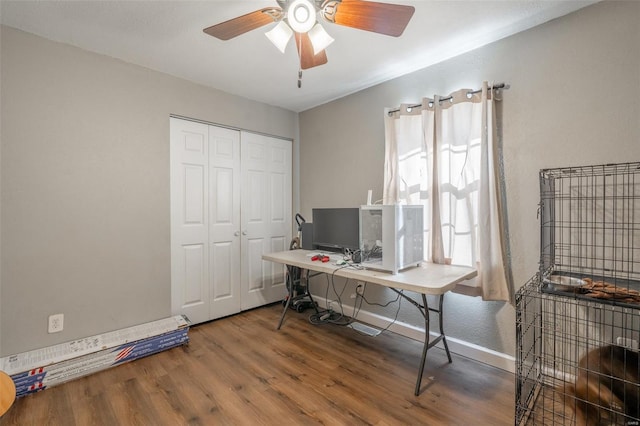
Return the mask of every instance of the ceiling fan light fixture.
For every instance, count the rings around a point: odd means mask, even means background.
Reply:
[[[306,33],[313,28],[316,21],[316,11],[314,5],[308,0],[294,0],[289,6],[287,13],[287,19],[293,31],[300,33]]]
[[[307,33],[309,37],[313,46],[314,55],[316,55],[330,45],[334,40],[326,31],[322,26],[322,25],[318,23]]]
[[[265,34],[268,39],[283,53],[284,53],[287,45],[293,34],[293,32],[289,26],[283,21],[282,21],[272,29]]]

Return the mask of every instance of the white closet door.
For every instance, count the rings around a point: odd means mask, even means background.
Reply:
[[[210,208],[209,237],[211,308],[210,320],[236,313],[241,311],[240,267],[241,223],[240,219],[241,197],[240,172],[240,131],[211,126],[209,126],[209,138]]]
[[[170,125],[170,138],[171,250],[172,314],[185,314],[195,323],[209,320],[209,293],[208,240],[208,196],[209,192],[208,157],[208,125],[171,118]]]
[[[292,142],[266,136],[243,132],[241,136],[242,170],[242,206],[241,210],[243,235],[242,239],[241,254],[242,310],[248,309],[280,300],[286,295],[284,267],[263,261],[261,257],[264,253],[288,250],[291,237],[291,194]]]
[[[194,324],[207,321],[280,300],[286,295],[284,267],[261,260],[262,253],[287,250],[291,239],[292,225],[291,203],[292,197],[292,145],[290,141],[178,119],[172,117],[170,122],[171,240],[171,286],[172,314],[186,314]]]

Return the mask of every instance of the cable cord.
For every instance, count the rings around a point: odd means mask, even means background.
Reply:
[[[369,305],[374,306],[386,307],[395,302],[398,301],[401,297],[400,293],[402,293],[402,289],[399,293],[396,294],[396,298],[389,301],[383,304],[384,303],[372,302],[368,301],[364,296],[364,291],[366,288],[366,283],[365,282],[364,286],[363,291],[361,295],[359,295],[364,301],[366,303]]]
[[[386,331],[394,324],[395,324],[398,318],[401,305],[402,301],[402,298],[399,297],[397,300],[398,300],[398,306],[394,317],[392,321],[383,329],[381,329],[381,333]]]
[[[337,302],[340,308],[340,313],[330,309],[326,309],[317,313],[314,313],[309,316],[309,322],[314,325],[327,324],[331,324],[343,326],[349,325],[356,321],[357,316],[362,308],[362,302],[366,303],[371,306],[386,307],[398,301],[398,305],[393,320],[386,325],[383,329],[380,329],[380,333],[387,331],[391,326],[397,322],[402,301],[401,294],[403,294],[402,289],[398,292],[396,298],[384,303],[372,302],[368,301],[364,295],[367,285],[366,281],[363,286],[362,293],[356,292],[356,297],[353,308],[353,313],[351,317],[347,317],[344,313],[344,308],[342,302],[342,296],[349,283],[350,279],[347,279],[344,286],[340,292],[337,291],[334,279],[336,271],[344,268],[353,267],[350,265],[345,265],[333,271],[331,275],[327,275],[327,285],[325,293],[325,300],[329,300],[328,296],[330,287],[332,288],[337,298],[334,302]],[[353,329],[360,334],[367,334]]]
[[[381,247],[376,244],[369,250],[366,250],[361,252],[362,259],[360,260],[365,261],[369,260],[373,258],[378,258],[382,256],[382,247]]]
[[[318,313],[314,313],[309,316],[309,322],[316,325],[323,324],[348,325],[351,321],[346,315],[345,317],[342,301],[342,296],[349,282],[349,279],[347,279],[344,286],[340,292],[337,291],[334,278],[335,278],[335,272],[341,269],[351,267],[351,264],[345,264],[334,270],[330,275],[326,274],[327,280],[327,284],[325,294],[325,300],[329,302],[329,288],[331,287],[337,298],[335,301],[339,305],[340,313],[331,309],[327,309]]]
[[[384,304],[375,302],[370,302],[366,299],[364,295],[366,288],[367,283],[365,281],[363,288],[362,293],[360,294],[356,292],[356,301],[354,304],[354,313],[351,319],[350,323],[354,322],[357,315],[361,309],[363,300],[366,303],[371,306],[375,306],[386,307],[393,303],[397,301],[398,305],[396,312],[392,321],[384,328],[380,329],[380,333],[387,331],[391,326],[397,322],[402,301],[401,294],[404,290],[400,290],[395,299],[391,300]],[[356,313],[356,307],[358,299],[360,299],[360,308],[359,306]],[[361,334],[368,335],[355,329],[353,329],[357,332]]]
[[[330,279],[331,286],[335,295],[336,295],[338,304],[340,308],[340,314],[335,318],[331,319],[331,322],[338,325],[346,325],[350,323],[350,319],[344,315],[344,310],[342,300],[343,294],[347,287],[350,280],[346,278],[344,285],[342,289],[339,293],[336,289],[335,278],[335,273],[340,270],[351,266],[347,264],[335,269],[331,274]]]

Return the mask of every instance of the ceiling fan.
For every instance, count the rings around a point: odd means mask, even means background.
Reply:
[[[307,69],[328,63],[325,48],[334,41],[318,21],[322,20],[339,25],[396,37],[400,36],[404,31],[415,10],[413,6],[409,6],[361,0],[276,0],[278,6],[268,7],[231,19],[204,29],[205,33],[222,40],[228,40],[271,23],[280,22],[265,35],[283,52],[294,33],[301,69]],[[299,71],[298,87],[300,87],[301,70]]]

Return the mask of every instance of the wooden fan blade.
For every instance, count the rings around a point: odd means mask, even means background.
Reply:
[[[300,33],[295,33],[296,44],[300,58],[301,66],[302,69],[307,69],[326,64],[328,60],[325,49],[321,51],[316,55],[313,54],[313,46],[307,33],[302,34]]]
[[[228,40],[245,33],[276,21],[282,14],[282,9],[278,7],[269,7],[246,14],[204,29],[205,33],[222,40]]]
[[[413,6],[409,6],[376,2],[357,0],[342,0],[334,3],[329,1],[329,8],[336,8],[331,10],[333,16],[329,15],[327,6],[325,6],[324,15],[328,20],[336,24],[349,27],[373,32],[396,37],[399,37],[404,31],[414,13],[415,9]]]

